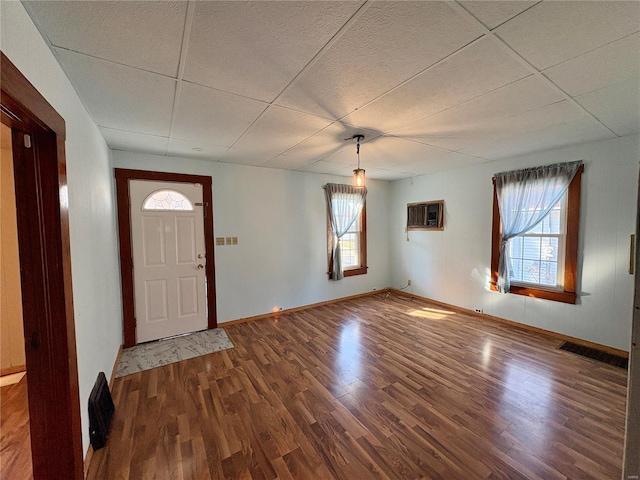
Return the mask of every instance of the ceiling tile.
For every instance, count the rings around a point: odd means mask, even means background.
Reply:
[[[24,3],[33,14],[53,45],[131,66],[175,77],[178,69],[185,19],[187,2],[164,1],[160,2],[130,1],[29,1]]]
[[[178,140],[173,138],[169,140],[167,155],[180,157],[211,160],[217,161],[228,151],[228,147],[211,144],[195,141]]]
[[[521,55],[539,69],[545,69],[590,51],[640,30],[640,2],[634,1],[552,1],[540,3],[496,29],[497,35],[505,41]]]
[[[167,151],[168,138],[159,136],[149,135],[125,131],[102,127],[99,127],[100,132],[111,150],[120,150],[136,152],[151,153],[161,155],[165,155]]]
[[[414,175],[410,173],[378,169],[379,170],[374,170],[366,171],[366,179],[377,180],[390,181],[399,180],[404,178],[408,178]]]
[[[392,170],[407,173],[413,175],[423,175],[432,173],[443,170],[449,170],[467,167],[487,162],[487,160],[474,157],[458,153],[444,152],[440,156],[429,159],[401,164],[392,167]]]
[[[57,57],[68,76],[73,79],[73,85],[98,126],[168,137],[171,121],[176,81],[167,77],[56,48]]]
[[[420,119],[501,87],[529,75],[529,70],[511,56],[503,46],[488,38],[484,38],[452,56],[381,98],[349,115],[345,120],[352,124],[374,128],[386,132],[414,122]]]
[[[506,117],[485,123],[479,123],[454,134],[447,136],[424,139],[424,143],[452,150],[461,150],[488,144],[503,139],[542,129],[546,127],[581,120],[590,116],[578,106],[568,100],[560,102],[523,113],[519,115]]]
[[[332,46],[306,71],[295,82],[278,100],[279,104],[318,115],[337,119],[372,100],[395,86],[440,60],[481,35],[480,27],[472,25],[444,2],[381,2],[367,3],[368,8]]]
[[[412,138],[417,141],[425,141],[429,144],[429,139],[435,136],[446,136],[473,128],[495,120],[512,116],[547,105],[561,101],[565,97],[549,85],[547,80],[535,74],[519,81],[419,121],[413,124],[398,129],[391,132],[396,136]]]
[[[185,140],[195,140],[209,144],[232,146],[237,140],[267,107],[266,103],[188,83],[182,81],[180,95],[172,131],[172,137]]]
[[[322,174],[331,173],[343,168],[341,165],[334,163],[322,161],[319,161],[307,166],[298,169],[301,171],[305,171],[313,173],[318,173]]]
[[[577,144],[613,138],[612,134],[607,132],[595,119],[589,118],[575,122],[568,123],[558,126],[552,126],[492,143],[493,144],[468,149],[461,152],[467,154],[493,160],[507,158],[559,148]]]
[[[278,155],[318,132],[329,125],[331,121],[318,117],[271,105],[266,111],[252,126],[223,158],[222,162],[252,165],[262,165]]]
[[[283,153],[284,156],[291,157],[306,158],[306,164],[329,157],[343,150],[351,150],[355,156],[356,142],[351,138],[356,134],[361,134],[365,136],[364,140],[360,143],[364,145],[382,134],[366,129],[360,129],[340,122],[336,122]]]
[[[360,162],[361,168],[367,169],[371,168],[390,169],[395,165],[420,161],[424,161],[442,156],[449,153],[448,151],[438,148],[400,138],[392,137],[378,137],[372,141],[361,146],[360,155]],[[352,169],[356,168],[357,158],[356,154],[355,150],[344,150],[326,159],[326,161],[350,166]]]
[[[633,78],[627,81],[608,86],[602,89],[577,97],[575,100],[618,135],[622,136],[640,132],[640,85],[637,78]]]
[[[606,87],[606,86],[632,78],[636,78],[636,83],[640,84],[638,80],[640,73],[640,33],[629,36],[551,68],[543,72],[547,77],[571,96],[576,96]]]
[[[213,2],[196,2],[194,17],[185,65],[184,79],[196,83],[266,101],[272,101],[354,13],[361,5],[357,2]]]
[[[541,0],[531,1],[480,1],[474,0],[472,1],[463,1],[459,2],[463,7],[488,28],[492,29],[507,21],[539,2]]]

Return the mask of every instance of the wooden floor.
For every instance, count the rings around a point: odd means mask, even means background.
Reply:
[[[627,371],[556,349],[560,341],[403,298],[372,296],[225,328],[236,348],[117,379],[113,391],[117,411],[108,446],[95,452],[88,476],[94,479],[335,479],[355,480],[378,479],[618,479],[621,475]]]
[[[24,376],[18,383],[0,388],[0,479],[15,480],[32,480],[32,465],[27,390],[27,376]]]

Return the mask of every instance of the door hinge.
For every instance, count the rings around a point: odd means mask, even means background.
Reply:
[[[28,134],[24,134],[24,138],[23,136],[24,142],[24,147],[28,149],[30,149],[32,145],[31,142],[31,136]]]

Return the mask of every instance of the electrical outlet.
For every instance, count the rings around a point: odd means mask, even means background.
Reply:
[[[478,313],[482,314],[483,312],[483,310],[479,308],[475,308],[475,312]]]
[[[409,279],[407,285],[407,286],[411,286],[412,285],[412,281],[413,280]]]

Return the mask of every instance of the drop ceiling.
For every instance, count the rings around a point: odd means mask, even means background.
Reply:
[[[184,1],[27,1],[23,3],[111,148],[186,158],[348,176],[355,167],[355,147],[347,138],[364,133],[361,162],[369,178],[390,180],[466,166],[568,145],[638,133],[640,129],[640,2],[636,1],[416,1],[367,1]]]

